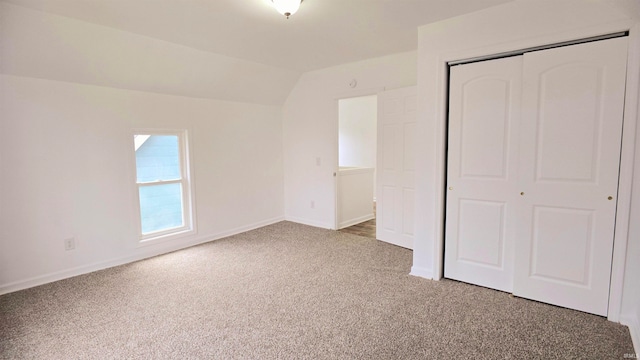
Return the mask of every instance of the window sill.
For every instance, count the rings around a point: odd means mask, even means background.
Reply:
[[[143,238],[144,239],[139,239],[138,247],[142,247],[175,240],[188,236],[196,234],[195,229],[184,229],[180,230],[166,234],[161,234],[156,236]]]

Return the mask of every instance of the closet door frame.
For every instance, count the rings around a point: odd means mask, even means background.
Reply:
[[[557,34],[553,38],[531,39],[525,42],[517,41],[487,48],[460,50],[438,54],[439,71],[437,81],[438,93],[443,95],[437,101],[437,125],[438,131],[435,137],[438,154],[436,161],[436,214],[437,226],[435,230],[432,276],[435,281],[443,278],[444,260],[444,214],[446,210],[446,156],[447,140],[449,63],[464,62],[468,59],[496,56],[505,53],[541,46],[551,45],[615,33],[628,30],[629,43],[627,65],[625,98],[618,198],[616,209],[616,224],[614,232],[614,244],[609,295],[608,320],[616,322],[620,321],[620,317],[630,219],[631,201],[631,191],[633,179],[637,121],[638,117],[638,98],[640,91],[640,25],[631,26],[621,23],[586,30],[580,34]]]

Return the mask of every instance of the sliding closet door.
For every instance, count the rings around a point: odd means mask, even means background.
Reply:
[[[524,57],[519,189],[520,199],[516,241],[516,259],[514,289],[516,295],[600,315],[607,314],[619,168],[626,67],[627,38],[614,39],[527,53]]]
[[[518,201],[517,188],[517,142],[520,93],[521,89],[522,55],[510,58],[453,66],[450,71],[449,124],[448,153],[445,255],[445,277],[510,292],[513,284],[513,260],[516,219],[515,207]]]

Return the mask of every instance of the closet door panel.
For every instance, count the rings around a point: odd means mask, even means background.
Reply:
[[[522,194],[518,206],[514,290],[516,295],[600,315],[607,314],[618,180],[626,68],[627,38],[618,38],[524,54],[522,113],[520,152],[519,190]]]
[[[517,142],[522,56],[455,66],[450,71],[450,91],[446,218],[445,231],[445,277],[510,292],[513,281],[513,239],[515,235],[517,192]]]
[[[539,88],[537,130],[538,134],[535,175],[536,182],[560,182],[565,181],[571,183],[584,182],[593,184],[596,180],[600,140],[599,135],[604,120],[600,111],[602,99],[601,86],[604,75],[601,67],[595,64],[569,64],[554,66],[538,75],[537,83]]]

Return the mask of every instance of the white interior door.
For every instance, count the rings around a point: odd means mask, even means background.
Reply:
[[[505,291],[512,292],[514,244],[516,222],[517,188],[517,147],[521,89],[522,55],[503,59],[453,66],[450,70],[449,125],[446,216],[445,233],[445,277]]]
[[[416,86],[382,92],[378,97],[378,133],[376,199],[376,238],[380,240],[411,249],[413,249],[414,221],[414,151],[417,101],[416,96]]]
[[[517,234],[514,294],[524,297],[600,315],[607,314],[619,169],[628,38],[624,37],[524,54],[522,117],[520,143],[520,201]]]

